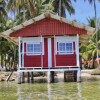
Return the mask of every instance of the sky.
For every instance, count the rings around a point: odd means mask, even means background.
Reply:
[[[87,1],[87,2],[85,2],[84,4],[84,0],[77,0],[76,4],[75,2],[73,2],[75,0],[72,0],[72,3],[72,4],[75,9],[75,14],[70,16],[67,11],[67,18],[70,20],[77,20],[77,22],[88,24],[87,18],[89,18],[90,16],[90,18],[94,17],[95,13],[94,15],[94,8],[92,3],[92,5],[88,3],[88,2],[88,0]],[[96,8],[97,13],[97,17],[100,17],[100,2],[97,2],[97,0],[96,1],[96,5],[97,9]]]

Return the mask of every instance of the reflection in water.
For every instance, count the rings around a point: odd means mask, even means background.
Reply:
[[[19,85],[15,83],[9,82],[9,84],[8,84],[4,82],[0,83],[0,100],[100,100],[100,81],[96,81],[88,82],[85,81],[85,82],[78,83],[74,82],[67,82],[65,83],[61,82],[48,84],[46,83],[39,83],[29,84],[27,83]]]
[[[88,90],[87,88],[90,88],[86,86],[90,85],[90,83],[86,82],[88,83],[76,83],[74,82],[70,83],[66,83],[60,82],[62,83],[56,83],[50,84],[44,83],[40,83],[36,84],[38,83],[32,84],[25,84],[17,85],[17,92],[18,98],[17,100],[100,100],[98,99],[99,98],[93,99],[95,98],[94,95],[97,95],[98,98],[100,96],[97,94],[95,94],[93,95],[92,90],[93,92],[93,88],[92,88]],[[91,87],[92,86],[96,85],[94,84],[96,83],[91,83]],[[98,93],[100,92],[100,88],[95,88],[97,89],[96,90],[98,89]],[[92,94],[91,97],[91,99],[90,99],[90,95],[89,94],[91,94]],[[89,93],[88,95],[88,91]]]
[[[47,87],[48,91],[48,100],[52,100],[51,97],[52,99],[51,94],[51,87],[49,83],[48,83]]]
[[[77,92],[77,94],[79,98],[78,99],[78,100],[82,100],[82,95],[81,91],[82,91],[81,83],[77,83],[78,94]]]
[[[26,91],[23,89],[27,88],[20,85],[17,85],[17,91],[18,99],[16,100],[31,100],[30,97],[31,99],[32,91],[31,84],[28,84],[28,91],[26,95]]]
[[[18,100],[21,100],[21,93],[20,90],[21,92],[21,87],[18,87],[17,85],[17,90]]]

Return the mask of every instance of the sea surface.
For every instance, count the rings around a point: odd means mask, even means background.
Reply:
[[[51,84],[47,83],[31,83],[17,84],[17,82],[0,82],[0,100],[100,100],[100,80],[99,80],[93,79],[95,80],[86,80],[80,83],[74,82],[63,82],[49,83]]]

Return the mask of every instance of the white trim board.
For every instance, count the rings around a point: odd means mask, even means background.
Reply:
[[[51,38],[48,38],[48,68],[51,68],[52,66],[52,49]]]

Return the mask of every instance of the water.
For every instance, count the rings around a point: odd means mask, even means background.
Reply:
[[[73,82],[67,83],[61,82],[49,84],[47,83],[43,83],[27,84],[29,83],[21,84],[22,85],[15,83],[17,82],[8,82],[10,83],[2,82],[0,84],[0,100],[100,100],[100,81],[86,81],[84,82],[79,83]]]

